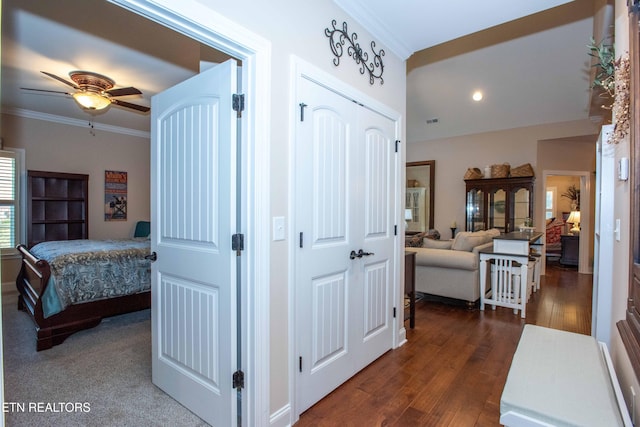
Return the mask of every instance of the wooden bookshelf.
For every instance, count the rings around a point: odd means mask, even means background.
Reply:
[[[83,239],[88,238],[88,175],[28,170],[27,190],[27,239],[29,248],[38,243],[45,241]]]

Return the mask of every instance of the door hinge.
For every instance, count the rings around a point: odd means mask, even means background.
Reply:
[[[237,112],[237,117],[240,118],[242,113],[243,110],[244,112],[245,104],[245,99],[244,94],[234,94],[232,97],[232,106],[233,110]]]
[[[303,248],[303,232],[300,232],[299,241],[299,247],[302,248]]]
[[[237,234],[233,234],[232,237],[232,250],[236,251],[236,252],[239,257],[240,253],[240,252],[244,250],[244,235],[239,233]]]
[[[234,389],[241,389],[245,387],[244,376],[244,372],[240,370],[237,370],[237,371],[233,373],[232,380]]]
[[[302,372],[302,358],[300,355],[299,360],[299,372]]]
[[[397,234],[398,230],[398,226],[396,225],[394,225],[394,236],[397,236],[398,232]]]
[[[401,142],[400,140],[396,140],[395,143],[395,152],[397,153],[399,149],[399,145]]]
[[[393,318],[396,318],[397,312],[397,310],[395,306],[393,309]]]
[[[306,105],[308,104],[302,103],[299,104],[300,110],[300,121],[303,122],[304,120],[304,108],[308,106]]]

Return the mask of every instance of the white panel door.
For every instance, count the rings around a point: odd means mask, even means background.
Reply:
[[[236,63],[231,59],[152,98],[151,188],[152,250],[157,253],[157,261],[152,264],[152,382],[212,426],[234,426],[237,412],[235,391],[232,387],[232,374],[236,368],[236,289],[235,254],[231,249],[231,234],[235,230],[236,182],[236,116],[232,109],[232,95],[236,89]]]
[[[358,107],[358,162],[360,166],[356,180],[358,184],[357,196],[353,200],[362,210],[353,209],[358,222],[356,240],[365,253],[370,253],[352,266],[361,270],[363,283],[363,293],[354,295],[354,304],[363,308],[362,331],[359,337],[357,362],[359,369],[370,363],[391,347],[393,338],[392,319],[394,296],[393,282],[396,254],[396,235],[395,224],[397,187],[396,183],[395,122],[366,108]],[[400,316],[404,313],[403,308],[399,307]]]
[[[394,252],[395,154],[395,126],[392,121],[374,113],[331,91],[303,78],[300,89],[300,102],[305,105],[297,126],[296,143],[296,226],[297,236],[295,305],[297,362],[299,374],[296,384],[298,414],[308,408],[378,357],[392,346],[392,329]]]

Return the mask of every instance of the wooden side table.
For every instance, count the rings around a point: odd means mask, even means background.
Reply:
[[[404,293],[409,297],[409,313],[403,317],[405,321],[409,318],[409,325],[412,330],[415,326],[415,264],[416,252],[410,251],[405,251],[405,268]]]
[[[561,235],[561,256],[559,260],[559,264],[565,265],[578,266],[579,262],[579,236],[575,235]]]

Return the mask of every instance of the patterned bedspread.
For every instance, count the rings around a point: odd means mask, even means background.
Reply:
[[[546,226],[546,253],[555,252],[560,252],[561,248],[561,237],[563,228],[565,224],[563,220],[559,218],[556,218]]]
[[[44,242],[34,246],[30,251],[34,256],[48,261],[51,267],[51,277],[48,285],[41,298],[45,318],[58,313],[70,305],[137,293],[150,289],[150,261],[144,258],[150,251],[150,240],[145,238],[128,240],[76,240]]]

